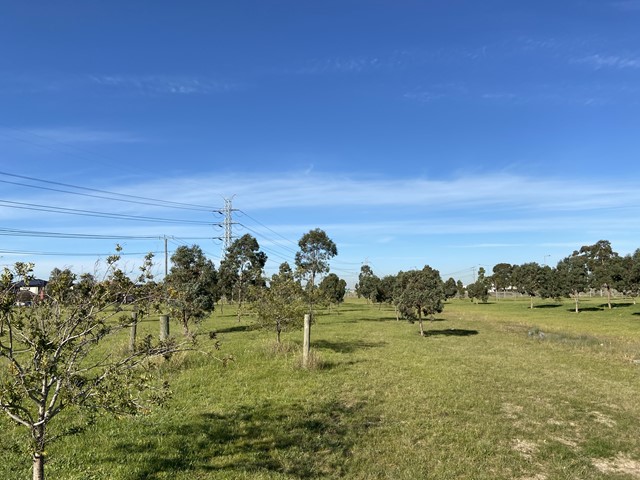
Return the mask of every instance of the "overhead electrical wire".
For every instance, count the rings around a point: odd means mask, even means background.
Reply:
[[[197,225],[211,225],[212,222],[199,221],[195,220],[167,219],[165,218],[142,216],[110,213],[61,207],[57,207],[4,200],[0,200],[0,206],[12,208],[63,214],[94,217],[101,218],[107,218],[125,220],[131,220],[160,223],[190,224]]]
[[[123,198],[132,199],[130,203],[140,203],[133,200],[140,200],[150,202],[157,206],[164,206],[174,208],[187,208],[197,210],[212,212],[221,212],[221,208],[179,202],[175,202],[159,199],[128,194],[121,193],[104,190],[81,186],[41,179],[24,175],[14,174],[8,172],[0,171],[0,175],[53,185],[76,189],[84,191],[94,192]],[[34,188],[43,188],[45,187],[30,186]],[[80,194],[72,192],[63,192],[65,193]],[[18,185],[29,186],[31,185],[18,184]],[[115,198],[107,198],[113,200],[118,200]],[[7,184],[12,182],[3,181]]]

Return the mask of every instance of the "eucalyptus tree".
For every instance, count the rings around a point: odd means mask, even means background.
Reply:
[[[217,273],[213,262],[207,258],[201,248],[195,244],[190,247],[186,246],[179,246],[171,257],[172,266],[164,282],[166,293],[166,299],[172,316],[177,317],[182,327],[185,337],[190,335],[190,324],[198,322],[207,317],[215,309],[215,304],[219,297],[217,286]]]
[[[457,295],[458,291],[458,290],[455,279],[451,277],[444,283],[444,287],[445,299],[448,299],[453,298]]]
[[[364,298],[373,303],[378,301],[380,286],[380,279],[374,273],[370,266],[365,264],[361,266],[361,267],[358,279],[358,283],[355,288],[358,296]]]
[[[339,253],[335,244],[322,229],[317,228],[308,232],[302,236],[298,243],[299,249],[295,256],[295,263],[298,275],[304,280],[306,280],[305,291],[306,291],[309,305],[309,314],[313,317],[313,308],[316,286],[316,278],[320,275],[329,272],[330,268],[329,261]]]
[[[534,309],[533,301],[534,297],[540,294],[544,280],[542,268],[537,262],[529,262],[521,265],[517,265],[512,268],[511,281],[518,292],[529,296],[530,302],[529,308]]]
[[[258,241],[250,234],[246,234],[231,243],[220,265],[220,283],[223,294],[237,303],[238,320],[240,320],[244,300],[251,300],[251,292],[256,288],[264,287],[264,269],[267,259],[267,255],[261,251]]]
[[[392,304],[393,302],[393,295],[395,284],[397,280],[397,275],[386,275],[380,279],[379,292],[378,300],[381,302]]]
[[[483,303],[487,303],[489,296],[489,280],[486,276],[486,270],[481,266],[478,270],[478,275],[477,280],[473,283],[467,286],[467,294],[471,300],[478,299]]]
[[[496,298],[498,298],[498,293],[501,289],[504,297],[507,288],[512,286],[512,277],[514,266],[508,263],[499,263],[494,266],[492,270],[493,274],[491,277],[496,291]]]
[[[626,255],[622,258],[623,274],[623,283],[625,292],[632,296],[634,304],[636,303],[636,298],[640,293],[640,249],[636,249],[633,254]]]
[[[322,297],[325,298],[329,305],[337,305],[343,302],[346,292],[346,281],[340,278],[334,273],[330,273],[322,279],[319,285],[319,292]]]
[[[559,261],[556,268],[556,272],[559,286],[565,296],[573,298],[575,302],[575,312],[579,313],[579,296],[589,288],[589,273],[584,257],[577,252]]]
[[[439,272],[426,264],[422,270],[415,270],[409,271],[403,274],[403,281],[406,282],[399,300],[399,307],[408,318],[417,319],[420,327],[420,335],[424,337],[423,319],[423,315],[429,315],[432,320],[435,314],[443,311],[444,307],[444,287]]]
[[[604,288],[607,293],[607,300],[608,308],[612,309],[611,300],[611,295],[612,289],[619,285],[623,279],[623,274],[622,263],[617,252],[613,251],[610,241],[605,240],[601,240],[592,245],[582,246],[579,251],[573,253],[576,256],[582,256],[588,269],[590,282],[590,286],[597,289]]]
[[[155,402],[160,402],[167,392],[162,382],[153,380],[152,357],[169,355],[180,348],[174,342],[154,343],[150,336],[131,353],[111,348],[106,356],[103,344],[129,326],[132,319],[117,312],[112,292],[105,288],[103,282],[97,282],[81,295],[65,296],[49,295],[29,308],[13,307],[16,293],[13,287],[16,278],[28,282],[34,269],[32,264],[18,263],[11,269],[5,268],[0,277],[0,313],[6,329],[0,337],[0,409],[17,427],[25,432],[24,442],[30,451],[34,480],[43,480],[45,476],[45,453],[52,442],[64,435],[71,435],[85,428],[98,413],[133,414]],[[107,277],[119,277],[118,254],[107,258]],[[58,421],[61,412],[67,412],[63,423]]]

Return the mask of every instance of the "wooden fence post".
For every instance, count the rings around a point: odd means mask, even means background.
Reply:
[[[304,331],[303,336],[304,334],[303,343],[303,367],[307,368],[309,363],[310,345],[310,326],[311,322],[310,321],[311,317],[310,314],[304,314]]]
[[[166,341],[169,336],[169,316],[167,315],[161,315],[160,318],[160,341]]]

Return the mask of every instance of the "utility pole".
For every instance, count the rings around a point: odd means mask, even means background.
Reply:
[[[222,253],[221,258],[224,258],[230,246],[233,237],[232,232],[232,227],[233,223],[232,218],[232,212],[237,210],[232,208],[232,201],[235,196],[234,194],[231,198],[224,198],[225,203],[224,208],[222,212],[224,216],[224,220],[223,224],[224,226],[223,249]]]
[[[164,235],[164,247],[165,267],[165,278],[168,274],[168,242],[167,237],[168,236]]]

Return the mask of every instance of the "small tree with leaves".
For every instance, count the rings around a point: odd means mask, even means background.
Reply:
[[[414,270],[403,273],[403,289],[399,299],[399,307],[408,319],[417,319],[420,327],[420,335],[424,337],[423,316],[426,315],[433,319],[436,313],[442,312],[444,308],[444,286],[438,271],[427,265],[421,270]]]
[[[317,296],[316,287],[316,280],[318,276],[329,272],[329,261],[338,254],[336,245],[323,230],[318,228],[308,232],[302,236],[298,243],[300,250],[296,253],[295,262],[297,269],[297,273],[303,280],[306,280],[305,290],[307,297],[309,308],[309,314],[313,317],[313,308],[315,297]]]
[[[282,332],[286,330],[298,329],[302,328],[304,315],[307,308],[302,287],[296,279],[289,265],[286,262],[280,265],[279,273],[272,276],[268,286],[259,290],[252,304],[252,309],[256,315],[258,324],[261,328],[276,331],[276,343],[280,344]]]
[[[251,295],[265,285],[264,278],[264,269],[267,259],[267,255],[261,251],[258,241],[248,233],[231,243],[220,264],[219,281],[221,293],[236,303],[238,320],[241,318],[245,301],[251,301]]]
[[[319,291],[321,296],[331,305],[338,305],[343,302],[346,292],[346,281],[340,278],[334,273],[330,273],[323,278],[319,285]]]
[[[85,427],[92,417],[101,412],[132,414],[144,407],[162,400],[168,392],[164,383],[154,381],[152,357],[169,355],[180,348],[172,342],[154,343],[149,336],[133,352],[121,353],[112,349],[108,355],[95,355],[104,343],[129,326],[131,318],[115,312],[112,294],[99,282],[82,295],[67,297],[64,306],[59,298],[48,297],[29,308],[10,307],[16,296],[14,285],[15,280],[29,281],[33,264],[17,263],[12,270],[5,268],[0,279],[0,301],[2,318],[6,327],[0,338],[0,410],[27,432],[25,440],[32,450],[33,480],[43,480],[45,476],[45,453],[48,445],[62,435],[75,433]],[[113,255],[106,260],[107,278],[117,277],[120,271],[117,267],[118,255]],[[63,411],[68,411],[64,425],[54,422]]]
[[[171,257],[172,265],[171,269],[165,280],[166,298],[172,315],[178,318],[185,336],[191,335],[190,324],[199,322],[213,312],[218,297],[217,282],[217,273],[212,261],[208,260],[199,246],[194,245],[190,247],[184,246],[179,246]]]

